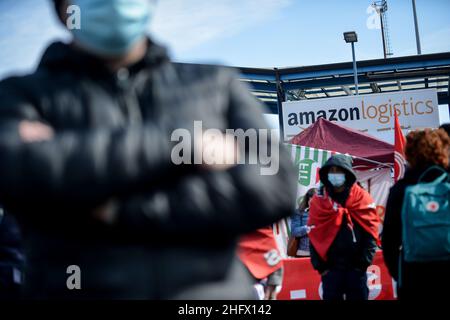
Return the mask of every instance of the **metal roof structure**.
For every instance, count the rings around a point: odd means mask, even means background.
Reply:
[[[270,113],[278,113],[278,105],[285,101],[334,97],[354,94],[354,84],[352,62],[339,63],[301,67],[273,69],[251,68],[238,68],[241,74],[241,80],[249,84],[254,94],[269,107]],[[444,53],[428,54],[372,60],[358,61],[357,65],[359,94],[383,93],[404,90],[413,90],[429,88],[436,88],[438,92],[438,104],[449,104],[450,51]]]

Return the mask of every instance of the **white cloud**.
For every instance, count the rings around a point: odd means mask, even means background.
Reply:
[[[294,0],[213,0],[209,1],[201,0],[165,0],[159,2],[151,29],[153,35],[160,39],[179,52],[183,52],[212,40],[231,36],[247,28],[277,16],[280,11],[290,5]]]

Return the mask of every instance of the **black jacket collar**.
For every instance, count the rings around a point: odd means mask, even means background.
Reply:
[[[37,69],[64,70],[74,72],[81,72],[90,74],[105,75],[110,75],[111,71],[107,68],[102,59],[85,51],[79,49],[69,44],[61,42],[55,42],[48,47],[44,53],[40,63]],[[130,74],[136,73],[145,68],[149,68],[154,67],[169,59],[166,49],[148,39],[149,46],[146,54],[143,59],[129,67]]]

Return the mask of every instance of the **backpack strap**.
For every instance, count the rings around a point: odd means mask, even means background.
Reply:
[[[434,182],[440,183],[445,181],[448,180],[449,177],[447,171],[441,167],[436,165],[429,167],[426,171],[422,173],[418,181],[418,183],[421,183],[423,178],[430,172],[434,170],[437,170],[442,172],[443,174],[434,180]]]

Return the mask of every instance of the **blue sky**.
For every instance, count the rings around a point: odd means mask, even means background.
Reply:
[[[352,30],[358,33],[359,41],[356,46],[357,60],[377,59],[383,56],[380,30],[372,28],[374,15],[370,6],[373,0],[188,0],[159,0],[158,7],[149,31],[153,37],[170,48],[171,57],[176,61],[187,62],[216,63],[243,67],[288,67],[332,63],[352,60],[350,46],[344,42],[342,32]],[[47,45],[56,39],[69,39],[69,35],[56,20],[50,0],[0,0],[0,79],[12,74],[28,73],[34,69]],[[450,0],[416,0],[423,54],[450,51]],[[416,48],[411,0],[388,0],[388,19],[394,56],[416,55]],[[442,108],[444,121],[449,121],[447,108]]]
[[[268,0],[250,1],[224,1],[218,0],[215,5],[211,5],[211,16],[205,17],[193,10],[190,20],[194,20],[199,15],[198,29],[193,32],[177,30],[178,36],[172,37],[167,32],[177,59],[195,61],[210,60],[238,66],[269,67],[281,67],[330,63],[351,60],[351,52],[349,46],[342,40],[342,32],[355,29],[359,36],[357,47],[357,59],[363,60],[383,57],[380,29],[369,29],[366,24],[372,15],[367,13],[372,1],[362,0],[317,0],[313,1],[297,0],[272,1]],[[450,51],[450,0],[416,0],[423,53]],[[414,29],[411,0],[388,1],[388,19],[394,56],[412,55],[416,53]],[[188,49],[177,46],[177,37],[185,37],[187,42],[196,42],[197,33],[202,34],[202,29],[210,33],[215,32],[215,36]],[[230,16],[214,14],[214,7],[220,3],[228,3]],[[164,31],[156,17],[156,31]],[[207,1],[193,1],[198,3]]]
[[[219,63],[237,66],[262,67],[282,67],[321,64],[352,60],[350,48],[342,39],[342,31],[356,30],[360,38],[356,50],[358,60],[382,58],[382,51],[380,30],[368,28],[367,23],[371,19],[370,8],[371,0],[236,0],[160,0],[151,28],[153,36],[169,46],[173,58],[178,61]],[[54,39],[68,36],[56,22],[48,0],[0,0],[0,79],[9,73],[26,72],[35,66],[46,45]],[[423,53],[450,51],[450,0],[416,0]],[[411,0],[390,0],[388,14],[394,56],[412,55],[416,52]]]

